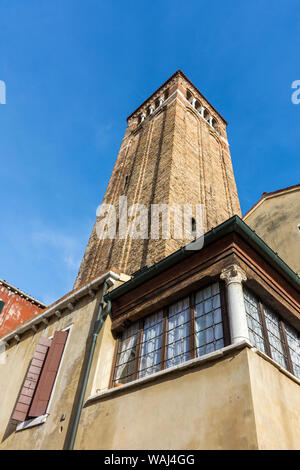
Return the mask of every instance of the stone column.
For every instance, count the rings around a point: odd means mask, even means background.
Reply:
[[[227,307],[229,319],[231,338],[231,342],[234,344],[245,340],[249,341],[249,335],[244,299],[242,282],[247,280],[245,272],[236,263],[223,270],[220,276],[222,280],[224,280],[226,284],[227,294]]]

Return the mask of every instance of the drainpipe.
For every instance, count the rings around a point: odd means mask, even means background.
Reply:
[[[83,403],[85,395],[90,372],[97,340],[98,335],[111,309],[111,303],[109,299],[105,309],[103,309],[104,305],[104,297],[107,292],[107,289],[114,284],[115,280],[110,277],[105,280],[103,285],[103,289],[98,312],[94,325],[92,340],[89,353],[81,390],[75,417],[72,427],[71,434],[67,450],[73,450],[77,433],[82,410]]]

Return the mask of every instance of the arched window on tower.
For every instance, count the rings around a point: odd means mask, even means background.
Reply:
[[[218,123],[218,121],[214,118],[212,118],[212,127],[217,131],[219,130]]]
[[[207,121],[208,121],[210,116],[208,111],[205,107],[203,114],[204,119]]]
[[[193,96],[189,90],[187,90],[186,94],[186,98],[192,105],[192,102]]]
[[[195,108],[200,114],[201,112],[201,105],[199,101],[197,99],[195,102]]]

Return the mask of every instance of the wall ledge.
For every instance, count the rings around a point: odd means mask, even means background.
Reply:
[[[299,385],[300,385],[300,379],[299,379],[294,375],[292,373],[285,369],[278,363],[261,351],[254,347],[251,347],[251,351],[252,351],[270,363],[274,366],[281,372]]]
[[[184,371],[194,367],[201,366],[206,363],[214,361],[231,353],[246,348],[244,347],[253,348],[252,344],[245,340],[238,343],[235,343],[213,352],[194,359],[192,359],[183,363],[155,373],[146,377],[141,378],[120,386],[108,389],[88,397],[83,407],[90,405],[93,402],[118,394],[124,391],[131,390],[147,383],[156,381],[163,377],[174,374],[174,373]]]
[[[16,432],[42,424],[45,422],[48,416],[48,414],[45,414],[38,417],[27,420],[18,424],[16,428]]]

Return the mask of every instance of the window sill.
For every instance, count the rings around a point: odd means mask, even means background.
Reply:
[[[183,371],[215,360],[230,353],[235,350],[239,350],[247,347],[252,348],[253,346],[246,340],[236,344],[232,344],[223,348],[213,352],[194,359],[192,359],[176,366],[171,367],[158,372],[153,374],[119,386],[105,390],[94,395],[89,396],[85,402],[85,406],[90,404],[95,401],[110,396],[112,396],[123,391],[126,391],[150,382],[155,381],[161,378],[176,372]]]
[[[41,416],[27,420],[18,424],[16,428],[16,432],[33,427],[37,426],[44,423],[46,421],[48,414],[46,414]]]
[[[281,372],[291,379],[299,385],[300,385],[300,379],[299,379],[294,375],[278,363],[267,355],[253,346],[251,349],[257,354],[263,358],[274,366]]]

